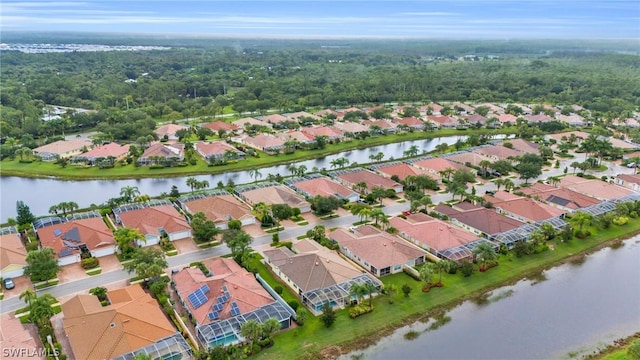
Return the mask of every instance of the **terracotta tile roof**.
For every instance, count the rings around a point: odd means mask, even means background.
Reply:
[[[623,187],[605,182],[601,180],[591,180],[582,178],[572,175],[566,175],[561,180],[560,187],[567,188],[576,192],[582,193],[600,200],[610,200],[624,197],[632,193],[632,191]]]
[[[215,322],[233,317],[230,312],[232,302],[236,303],[242,314],[250,312],[275,302],[274,298],[257,282],[254,275],[241,267],[232,259],[217,257],[203,263],[214,275],[209,277],[205,276],[199,268],[186,268],[177,273],[172,275],[172,279],[176,286],[176,291],[194,318],[196,323],[201,325]],[[205,294],[207,298],[206,302],[197,308],[188,300],[188,296],[205,284],[210,288],[209,292]],[[223,305],[223,309],[218,311],[219,319],[209,319],[208,315],[212,310],[214,304],[218,304],[218,297],[224,295],[224,287],[231,297]]]
[[[611,137],[606,138],[609,140],[614,148],[629,149],[637,149],[638,145],[632,143],[626,142],[626,141]]]
[[[554,119],[546,115],[542,114],[537,114],[539,115],[524,115],[524,118],[528,120],[528,122],[536,123],[549,122],[553,121]]]
[[[578,138],[584,139],[588,138],[589,134],[581,131],[570,131],[572,132],[567,132],[552,134],[547,134],[546,136],[550,138],[554,139],[558,141],[562,141],[562,137],[570,138],[571,134],[575,134]]]
[[[42,343],[37,339],[37,330],[34,324],[22,324],[18,318],[8,313],[0,315],[0,347],[3,351],[2,360],[46,359],[42,356],[34,355],[33,352],[42,348]],[[29,351],[22,354],[8,354],[4,352],[9,349],[24,349]]]
[[[304,111],[300,111],[300,112],[291,113],[287,114],[284,114],[284,116],[292,120],[296,121],[300,118],[303,117],[310,118],[315,120],[319,120],[321,116],[317,116]]]
[[[334,196],[339,195],[342,197],[347,198],[356,194],[354,191],[330,179],[323,177],[313,178],[313,179],[296,182],[294,185],[301,190],[307,193],[312,197],[317,195],[322,196]]]
[[[582,116],[575,114],[571,114],[573,115],[558,115],[558,120],[563,121],[569,124],[581,124],[584,122],[584,118]]]
[[[362,124],[367,125],[370,127],[374,126],[378,126],[381,129],[393,129],[397,128],[397,124],[391,122],[387,120],[381,119],[379,120],[366,120],[362,121]]]
[[[284,247],[272,250],[268,250],[264,252],[265,257],[271,259],[272,263],[295,284],[304,292],[316,289],[321,289],[333,285],[339,284],[356,277],[360,276],[363,272],[355,268],[349,263],[340,257],[337,253],[326,248],[321,247],[311,253],[300,252],[295,254]],[[309,240],[303,240],[300,242],[311,241]]]
[[[397,118],[393,119],[394,122],[400,125],[404,125],[412,127],[417,127],[424,126],[424,121],[415,117],[405,117],[403,118]]]
[[[521,139],[508,139],[510,140],[505,140],[505,142],[509,142],[513,145],[513,149],[521,152],[530,153],[534,153],[538,154],[539,152],[539,145],[533,142],[527,140]]]
[[[431,103],[422,107],[421,108],[421,109],[424,108],[425,112],[430,106],[434,113],[439,112],[441,112],[444,108],[443,106],[437,103]]]
[[[493,210],[482,208],[478,208],[449,215],[449,217],[455,219],[461,223],[465,224],[482,232],[491,235],[515,229],[525,224],[519,221],[500,214]]]
[[[38,147],[33,149],[34,153],[49,153],[61,155],[69,152],[78,151],[86,147],[88,149],[92,147],[92,142],[82,139],[74,139],[72,140],[62,140],[58,141]]]
[[[543,203],[534,200],[530,198],[520,197],[519,198],[495,202],[492,202],[495,208],[503,210],[503,211],[534,222],[545,220],[560,216],[566,212],[564,211]]]
[[[110,143],[108,144],[102,145],[90,150],[89,151],[78,156],[75,158],[80,158],[95,159],[101,157],[107,157],[112,156],[118,159],[127,155],[130,147],[130,145],[122,145],[115,143]]]
[[[469,123],[474,124],[478,123],[482,124],[486,123],[487,118],[479,114],[471,114],[473,115],[464,116],[464,117]]]
[[[626,182],[637,184],[640,184],[640,174],[618,174],[617,177],[618,178]]]
[[[440,203],[432,210],[438,213],[443,215],[450,216],[454,214],[460,213],[462,211],[456,209],[451,206],[441,203]]]
[[[211,142],[196,142],[195,147],[196,151],[201,155],[206,158],[213,156],[220,156],[224,155],[228,151],[232,151],[235,153],[239,153],[241,152],[231,145],[223,141],[215,141]]]
[[[540,183],[534,183],[532,186],[520,189],[524,194],[532,196],[548,203],[552,203],[565,208],[576,209],[586,207],[600,203],[600,201],[590,196],[564,188],[557,188],[553,186]]]
[[[402,188],[402,185],[390,179],[374,173],[368,170],[363,169],[356,171],[349,172],[336,176],[340,179],[351,186],[355,185],[361,182],[365,182],[369,191],[375,187],[381,187],[385,189],[389,189]]]
[[[467,105],[463,103],[458,102],[456,103],[451,104],[451,108],[455,108],[458,107],[463,109],[467,112],[472,112],[474,111],[474,107]]]
[[[334,128],[343,133],[354,133],[367,132],[370,130],[369,126],[354,122],[335,122],[333,126],[333,128]]]
[[[499,190],[494,193],[493,196],[489,196],[485,195],[484,199],[490,199],[490,202],[494,203],[494,201],[503,201],[516,199],[522,197],[520,196],[503,190]]]
[[[342,112],[344,114],[348,112],[362,111],[362,109],[355,107],[352,107],[348,108],[340,110],[340,112]]]
[[[496,114],[498,115],[494,115],[498,120],[500,122],[504,124],[505,123],[510,123],[515,124],[517,119],[517,117],[511,114]]]
[[[285,142],[293,140],[299,141],[297,142],[301,143],[310,143],[314,142],[315,137],[309,134],[296,130],[288,130],[290,131],[279,132],[274,135]]]
[[[62,305],[64,329],[76,359],[110,359],[142,348],[152,344],[161,339],[174,335],[176,331],[155,300],[141,290],[140,285],[131,285],[122,291],[126,291],[133,287],[139,288],[140,291],[131,290],[131,300],[124,302],[115,302],[105,307],[101,306],[97,297],[90,295],[77,295]]]
[[[302,132],[307,134],[313,136],[314,138],[318,136],[326,136],[330,138],[342,137],[343,133],[336,129],[330,127],[324,126],[320,126],[318,127],[307,127],[301,128]]]
[[[447,169],[451,168],[455,170],[460,169],[469,169],[463,165],[453,161],[451,161],[445,158],[433,158],[431,159],[421,160],[413,163],[413,165],[424,169],[431,170],[438,173]]]
[[[271,114],[273,115],[269,115],[261,117],[258,119],[265,122],[273,124],[279,124],[284,122],[293,121],[295,121],[287,117],[280,114]]]
[[[13,270],[27,265],[26,261],[27,251],[22,242],[19,235],[14,233],[9,234],[0,235],[0,270],[3,272]]]
[[[453,207],[459,210],[464,211],[479,209],[483,208],[482,206],[465,201],[464,201],[453,204]]]
[[[223,130],[227,132],[231,132],[232,131],[240,129],[237,125],[229,123],[222,121],[212,121],[214,122],[209,122],[202,125],[204,127],[208,128],[217,133],[219,130]]]
[[[160,205],[123,212],[118,215],[125,227],[136,228],[144,235],[148,234],[155,235],[161,235],[159,229],[163,229],[169,234],[192,229],[185,218],[171,205]]]
[[[322,109],[324,110],[317,111],[314,115],[319,117],[323,117],[328,114],[338,115],[338,112],[331,109]]]
[[[282,185],[276,185],[242,192],[241,194],[252,204],[256,204],[261,202],[267,204],[286,204],[292,207],[299,208],[306,208],[310,206],[310,203],[306,201],[304,197]]]
[[[478,239],[478,237],[471,233],[458,228],[441,220],[432,218],[420,213],[408,216],[406,220],[398,217],[390,218],[390,225],[396,228],[403,237],[405,236],[413,241],[417,242],[420,246],[441,251],[470,243]]]
[[[247,136],[243,141],[247,144],[262,149],[280,148],[284,146],[284,141],[281,139],[272,135],[266,134],[260,134],[254,137]]]
[[[390,177],[396,175],[400,180],[404,180],[408,176],[426,175],[435,180],[440,180],[441,178],[440,174],[430,172],[405,163],[399,163],[392,165],[384,166],[376,168],[376,172],[377,171],[386,175]]]
[[[636,152],[626,153],[623,156],[624,159],[630,159],[636,157],[640,157],[640,151],[634,151]]]
[[[188,126],[173,124],[168,124],[163,126],[162,126],[154,130],[154,132],[157,136],[161,138],[165,136],[165,135],[170,136],[175,136],[176,132],[180,130],[186,130],[190,128]]]
[[[172,144],[154,143],[149,146],[139,158],[148,158],[153,156],[157,156],[165,158],[169,158],[174,157],[182,158],[184,155],[184,144],[176,143],[177,144]]]
[[[190,213],[203,212],[207,218],[213,221],[217,224],[227,223],[229,220],[234,219],[242,220],[253,217],[251,210],[248,206],[240,201],[232,195],[228,194],[229,195],[217,195],[188,201],[184,203]]]
[[[517,157],[522,155],[522,153],[513,149],[510,149],[502,145],[492,145],[494,146],[483,147],[477,148],[472,151],[474,152],[488,157],[495,158],[502,160],[506,160],[510,157]]]
[[[456,126],[458,125],[458,121],[452,117],[444,115],[431,115],[426,118],[430,121],[440,125],[445,125]]]
[[[378,231],[373,226],[365,226],[365,230],[375,229],[376,231],[369,235],[357,235],[340,228],[330,233],[329,238],[337,242],[342,247],[346,248],[352,253],[360,257],[363,262],[367,262],[379,269],[404,264],[426,254],[425,251],[405,241],[387,233]]]
[[[490,112],[497,113],[501,111],[503,111],[505,110],[501,107],[491,103],[484,103],[480,104],[474,105],[475,110],[476,109],[481,106],[486,107],[488,108]]]
[[[474,152],[462,152],[462,153],[451,155],[446,155],[446,159],[463,164],[469,163],[473,166],[479,166],[479,163],[485,160],[492,161],[494,160],[490,158],[479,154]]]
[[[244,128],[246,123],[247,124],[251,125],[264,126],[270,128],[272,128],[272,124],[253,118],[248,117],[250,118],[245,118],[239,119],[231,123],[241,128]]]
[[[100,216],[86,219],[76,220],[44,227],[37,230],[38,236],[43,247],[47,247],[51,248],[55,251],[59,258],[81,253],[77,246],[82,244],[86,245],[89,251],[99,250],[103,248],[114,246],[115,242],[111,231]]]

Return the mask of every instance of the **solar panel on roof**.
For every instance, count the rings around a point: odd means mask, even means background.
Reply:
[[[214,320],[219,318],[219,313],[216,311],[208,313],[209,320]]]
[[[235,316],[239,315],[239,310],[234,308],[235,309],[231,309],[230,314],[231,316]]]
[[[56,236],[56,237],[61,235],[61,230],[59,229],[55,229],[54,232],[54,236]]]
[[[74,242],[80,242],[80,236],[79,231],[77,227],[74,227],[68,231],[62,236],[64,240],[68,240]]]

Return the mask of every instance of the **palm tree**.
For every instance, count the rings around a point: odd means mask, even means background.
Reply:
[[[573,215],[570,220],[570,223],[575,226],[578,226],[579,232],[582,233],[583,227],[588,226],[590,225],[593,219],[592,215],[583,211],[578,211],[573,214]]]
[[[271,339],[274,334],[278,331],[281,330],[282,327],[280,323],[277,319],[273,318],[270,318],[263,322],[261,326],[262,330],[262,336],[265,338]]]
[[[448,182],[450,180],[450,176],[455,173],[456,170],[450,167],[445,169],[441,171],[440,170],[440,174],[446,178]]]
[[[297,170],[298,170],[297,166],[292,164],[288,168],[289,171],[292,175],[293,176],[297,175]]]
[[[484,242],[473,248],[472,252],[476,257],[476,259],[480,260],[485,268],[486,266],[486,262],[493,261],[497,260],[498,256],[493,245],[489,243]]]
[[[373,293],[377,292],[377,288],[374,284],[367,282],[368,283],[363,283],[362,285],[365,291],[365,292],[368,296],[369,303],[369,307],[372,307],[372,299]]]
[[[515,187],[515,183],[510,179],[506,178],[508,179],[504,179],[504,186],[506,191],[510,191]]]
[[[553,177],[549,177],[548,180],[551,185],[555,187],[560,183],[561,179],[557,176],[551,176]]]
[[[386,217],[386,215],[383,210],[379,209],[380,208],[376,208],[372,210],[369,216],[373,219],[375,220],[375,224],[377,225],[380,220],[385,217]]]
[[[366,193],[368,187],[367,183],[363,181],[364,182],[360,182],[355,185],[356,191],[357,191],[364,194],[365,193]]]
[[[447,260],[441,260],[435,263],[435,267],[439,274],[439,283],[442,283],[442,276],[443,272],[448,272],[454,265],[453,261]]]
[[[491,162],[487,160],[481,160],[478,165],[481,167],[483,173],[483,177],[486,177],[487,168],[491,165]]]
[[[419,276],[421,280],[425,282],[425,286],[431,284],[434,273],[432,265],[430,263],[426,263],[420,268],[419,272]]]
[[[241,326],[240,331],[241,335],[250,341],[253,348],[255,341],[259,339],[263,332],[261,324],[255,320],[249,320]]]
[[[576,161],[575,161],[570,164],[571,169],[572,168],[573,168],[573,172],[575,175],[576,169],[581,167],[581,163]]]
[[[16,150],[16,153],[20,156],[20,160],[23,161],[26,159],[27,161],[31,159],[33,155],[33,150],[25,146],[23,146]]]
[[[416,156],[419,152],[419,149],[417,145],[412,145],[408,149],[404,151],[404,156],[407,157],[412,157]]]
[[[258,169],[254,168],[252,169],[250,169],[249,172],[250,177],[254,178],[255,180],[253,181],[257,181],[259,177],[260,179],[262,176],[262,174]]]
[[[390,220],[385,216],[381,218],[380,219],[380,223],[383,230],[386,230],[390,222]]]
[[[49,209],[49,213],[53,215],[58,215],[58,211],[60,211],[60,209],[58,205],[52,205]]]
[[[125,202],[131,202],[135,196],[140,194],[140,193],[139,189],[135,186],[125,186],[121,188],[120,192],[120,196],[124,198]]]
[[[420,199],[418,201],[420,205],[420,206],[424,206],[424,211],[427,212],[428,212],[428,206],[432,205],[432,200],[430,195],[425,195]]]
[[[505,183],[506,179],[499,178],[495,180],[494,183],[497,187],[497,191],[499,191],[501,186],[506,184]]]
[[[32,302],[37,296],[37,294],[31,288],[27,288],[19,295],[19,299],[24,300],[25,303],[30,307]]]
[[[330,164],[332,168],[342,168],[346,166],[348,164],[349,160],[346,158],[338,158],[331,161]]]
[[[363,300],[367,292],[367,290],[364,286],[364,283],[360,284],[361,283],[356,283],[351,286],[349,290],[349,295],[353,298],[355,298],[357,302],[360,302],[362,298]]]
[[[46,327],[50,327],[50,319],[55,313],[51,305],[57,301],[50,293],[45,293],[40,296],[36,296],[29,307],[29,318],[41,329]]]
[[[307,166],[303,165],[299,165],[297,169],[296,175],[301,177],[304,176],[308,169],[307,170]]]
[[[389,298],[389,302],[390,304],[393,303],[393,298],[396,296],[397,292],[398,289],[396,285],[392,284],[387,284],[389,285],[385,285],[384,289],[386,293],[386,294]]]
[[[448,150],[449,146],[447,143],[439,143],[435,148],[435,150],[441,154],[443,154]]]

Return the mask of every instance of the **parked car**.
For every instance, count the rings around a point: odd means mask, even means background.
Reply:
[[[633,162],[629,163],[626,165],[628,169],[629,168],[633,168],[637,165]]]
[[[4,278],[3,281],[3,285],[5,289],[9,290],[15,288],[15,284],[12,278]]]

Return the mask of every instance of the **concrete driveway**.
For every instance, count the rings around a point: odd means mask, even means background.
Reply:
[[[71,282],[85,278],[89,276],[82,267],[79,263],[67,265],[62,267],[62,271],[58,273],[58,278],[60,283],[64,283]]]
[[[9,290],[3,288],[2,290],[4,295],[4,299],[8,299],[13,297],[17,297],[28,288],[33,290],[34,289],[30,279],[24,276],[13,278],[15,286],[13,289]]]

